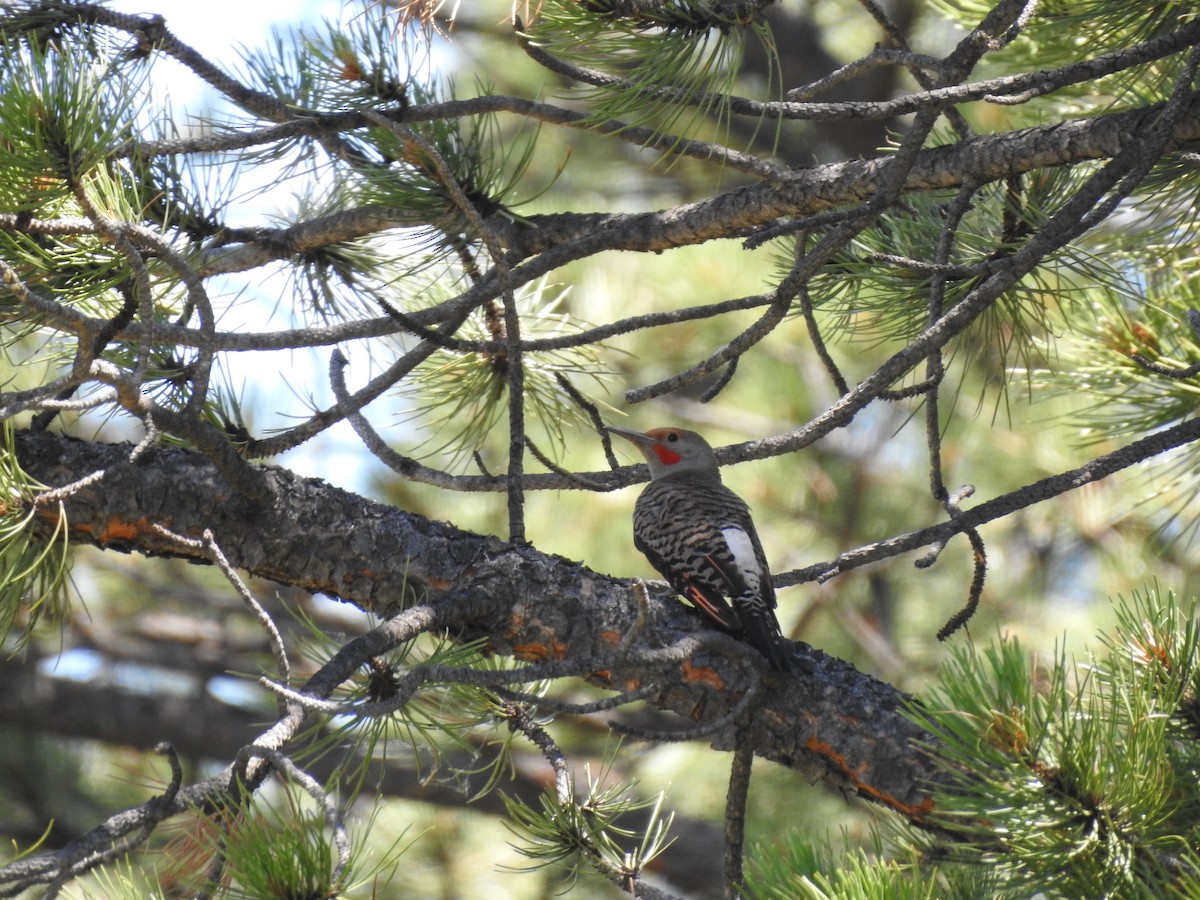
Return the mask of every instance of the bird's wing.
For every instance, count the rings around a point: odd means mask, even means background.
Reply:
[[[723,626],[734,631],[741,630],[741,622],[728,600],[721,592],[714,591],[698,579],[684,579],[682,585],[675,587],[678,591],[704,612]]]
[[[715,585],[711,583],[720,570],[713,564],[713,573],[706,578],[699,574],[695,576],[677,571],[650,546],[635,536],[635,546],[643,553],[654,568],[666,578],[676,592],[689,600],[697,607],[723,626],[735,631],[740,629],[740,621],[725,594]]]

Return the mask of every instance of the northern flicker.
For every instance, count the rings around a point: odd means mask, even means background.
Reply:
[[[674,589],[725,628],[740,633],[779,670],[786,669],[786,654],[775,612],[776,600],[768,565],[747,504],[723,484],[713,449],[699,434],[678,428],[658,428],[644,433],[610,425],[607,430],[632,442],[642,451],[650,468],[651,480],[637,500],[634,513],[634,544]]]

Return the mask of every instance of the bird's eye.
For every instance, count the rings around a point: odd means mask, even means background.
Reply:
[[[677,433],[672,432],[667,435],[668,442],[673,442],[678,441],[679,437]]]

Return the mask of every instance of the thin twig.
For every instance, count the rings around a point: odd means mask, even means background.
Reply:
[[[1142,367],[1155,374],[1174,379],[1185,379],[1193,377],[1200,372],[1200,361],[1185,367],[1170,367],[1154,363],[1139,354],[1134,354],[1130,357]],[[1186,312],[1187,321],[1194,337],[1200,340],[1200,310],[1189,308]]]
[[[606,489],[605,484],[575,474],[556,463],[543,452],[527,434],[525,440],[525,445],[537,460],[548,469],[566,478],[578,487],[589,490],[602,491]]]
[[[608,722],[609,727],[618,732],[640,740],[656,743],[681,742],[703,739],[730,728],[750,707],[758,695],[760,688],[760,678],[754,665],[746,665],[745,669],[751,679],[741,697],[722,715],[710,721],[676,730],[648,729],[634,726],[612,720]]]
[[[533,694],[506,687],[493,687],[494,694],[506,700],[526,704],[534,708],[551,712],[557,715],[561,714],[579,716],[584,716],[607,711],[654,697],[663,689],[658,682],[648,682],[633,690],[585,703],[576,703],[545,695]]]
[[[987,572],[987,557],[984,542],[976,529],[970,528],[964,531],[972,547],[974,574],[965,606],[948,621],[937,633],[937,640],[944,641],[961,628],[972,618],[979,604]]]
[[[924,385],[926,442],[929,458],[930,491],[936,502],[945,503],[948,497],[942,469],[941,444],[941,424],[939,410],[940,388],[945,372],[941,346],[934,349],[927,358]],[[940,267],[948,265],[960,224],[971,207],[972,200],[980,185],[974,182],[967,182],[960,187],[953,201],[947,206],[935,251],[934,264]],[[927,326],[933,326],[943,316],[947,275],[938,271],[930,280],[927,308]]]
[[[722,373],[713,384],[700,397],[698,402],[705,403],[709,403],[719,395],[730,382],[736,374],[738,365],[738,357],[734,357],[726,366]]]
[[[778,574],[773,579],[776,586],[781,587],[829,578],[864,565],[948,540],[952,536],[1005,517],[1017,511],[1103,479],[1131,466],[1147,461],[1155,456],[1200,440],[1200,418],[1194,418],[1142,438],[1112,452],[1093,459],[1081,466],[1046,478],[979,504],[944,522],[848,551],[831,560]]]
[[[458,476],[426,466],[415,459],[399,453],[389,446],[361,412],[362,401],[375,392],[363,389],[353,396],[347,392],[343,370],[349,362],[339,349],[335,349],[331,356],[328,372],[330,383],[337,405],[332,409],[349,422],[368,451],[394,471],[410,480],[450,488],[469,483],[478,485],[475,490],[494,490],[503,488],[506,480],[501,477],[489,475],[470,477]]]
[[[897,65],[916,68],[937,73],[944,69],[944,61],[937,58],[902,50],[877,46],[868,54],[829,73],[821,78],[802,86],[788,90],[786,96],[789,101],[796,102],[809,101],[825,91],[851,80],[865,72],[881,67]]]
[[[537,747],[550,766],[554,775],[555,795],[559,805],[577,808],[581,821],[592,822],[587,803],[581,804],[576,797],[572,778],[564,754],[547,730],[533,719],[528,708],[521,704],[508,704],[501,714],[513,734],[521,734]],[[589,863],[609,880],[634,897],[650,900],[673,900],[672,896],[644,882],[639,867],[625,866],[615,867],[601,851],[587,827],[572,832],[571,840],[583,853]]]
[[[151,526],[156,532],[185,547],[202,552],[224,576],[265,631],[275,661],[277,677],[284,683],[290,682],[291,673],[287,650],[281,634],[272,617],[258,601],[230,563],[217,542],[211,530],[205,529],[200,541],[174,532],[159,523]],[[279,713],[286,714],[287,708],[280,699]]]
[[[239,755],[239,760],[257,756],[266,759],[275,770],[299,786],[321,805],[326,823],[332,832],[334,845],[337,857],[331,873],[331,880],[334,886],[339,884],[342,876],[350,862],[352,845],[342,812],[333,793],[327,790],[314,778],[300,767],[288,756],[273,748],[250,744],[243,748]]]
[[[366,109],[363,114],[370,120],[390,130],[403,140],[420,149],[427,159],[430,170],[486,247],[491,258],[504,306],[505,375],[508,383],[509,445],[507,477],[507,491],[509,522],[509,540],[515,543],[525,543],[524,492],[521,479],[524,471],[525,430],[525,373],[521,342],[521,323],[509,267],[504,250],[497,237],[467,194],[438,149],[420,134],[394,120]]]
[[[916,56],[912,53],[907,38],[885,10],[874,0],[858,0],[859,4],[873,17],[901,52],[908,55],[902,61],[914,79],[927,91],[954,81],[951,75],[950,59],[939,60],[937,66],[919,63]],[[962,114],[955,107],[947,107],[943,111],[948,121],[959,137],[964,139],[970,136],[971,130]],[[929,69],[936,69],[940,78],[930,77]]]
[[[735,746],[732,754],[731,767],[724,817],[724,897],[728,900],[739,900],[742,896],[742,889],[744,876],[745,827],[747,803],[754,755],[748,729],[738,729],[735,733]]]

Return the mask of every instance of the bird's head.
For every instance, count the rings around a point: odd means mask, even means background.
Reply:
[[[632,429],[615,426],[606,426],[606,430],[631,442],[641,450],[649,466],[652,480],[679,472],[701,472],[718,474],[718,464],[711,446],[697,433],[684,429],[672,427],[656,428],[643,433]]]

